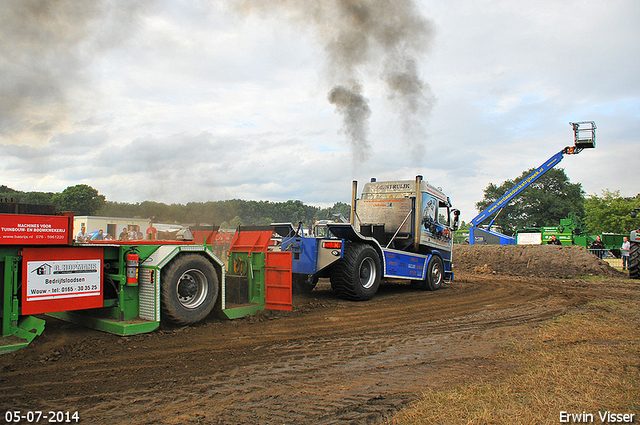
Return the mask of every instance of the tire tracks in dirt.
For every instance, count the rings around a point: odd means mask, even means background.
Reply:
[[[211,319],[197,326],[123,338],[64,324],[56,325],[22,351],[0,358],[0,406],[11,409],[78,410],[84,423],[164,424],[197,423],[234,424],[295,423],[299,424],[376,423],[408,403],[427,388],[459,383],[478,373],[499,373],[502,366],[489,358],[499,346],[531,332],[532,324],[563,313],[569,305],[581,302],[576,295],[557,291],[540,280],[497,277],[467,276],[436,292],[418,292],[405,285],[387,283],[375,298],[362,304],[334,299],[326,283],[306,297],[297,297],[294,312],[270,313],[231,322]]]

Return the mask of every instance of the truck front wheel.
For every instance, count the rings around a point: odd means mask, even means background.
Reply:
[[[336,263],[332,269],[330,275],[331,286],[336,295],[342,298],[358,301],[362,301],[367,300],[373,297],[377,291],[381,280],[381,266],[380,259],[375,249],[365,244],[351,243],[346,246],[344,256],[341,260]]]
[[[438,256],[434,255],[429,262],[427,270],[427,278],[429,289],[433,291],[441,288],[443,282],[444,274],[444,270],[443,263],[442,259]]]
[[[427,265],[426,276],[425,280],[416,280],[412,281],[412,285],[417,288],[422,290],[426,290],[428,289],[433,291],[440,289],[443,283],[444,279],[444,273],[443,262],[441,258],[437,255],[433,255],[430,259]]]
[[[636,279],[640,279],[640,243],[636,242],[632,242],[630,248],[628,263],[628,266],[630,278]]]
[[[178,324],[184,325],[197,323],[205,318],[213,308],[218,296],[218,278],[213,265],[202,256],[195,254],[189,254],[178,258],[162,270],[161,293],[163,317],[167,317],[171,321]]]

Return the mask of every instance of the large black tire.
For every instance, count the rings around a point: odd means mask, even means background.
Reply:
[[[427,265],[426,275],[425,280],[415,280],[411,282],[413,287],[423,290],[430,290],[434,291],[440,289],[444,281],[444,271],[442,258],[434,254]]]
[[[444,271],[443,262],[441,258],[437,255],[433,255],[428,264],[427,269],[427,279],[430,290],[434,291],[440,289],[443,283],[444,277]]]
[[[219,290],[217,274],[212,264],[203,256],[196,254],[181,255],[162,270],[161,281],[161,301],[163,317],[175,323],[182,325],[194,324],[204,319],[212,310],[217,299]]]
[[[335,294],[341,298],[357,301],[364,301],[373,297],[377,291],[379,287],[381,279],[381,264],[380,259],[375,249],[368,245],[359,243],[349,243],[345,248],[344,257],[340,260],[332,267],[330,275],[331,286]]]
[[[629,274],[630,278],[636,279],[640,279],[640,243],[636,242],[631,242],[628,263]]]

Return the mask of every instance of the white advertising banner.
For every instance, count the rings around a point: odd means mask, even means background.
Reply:
[[[79,259],[77,260],[65,260],[31,261],[27,262],[27,286],[26,301],[43,300],[88,296],[94,296],[101,293],[100,281],[101,277],[101,259]]]
[[[520,245],[529,245],[527,244],[536,245],[540,245],[542,241],[542,237],[541,233],[518,233],[517,236],[517,244]]]

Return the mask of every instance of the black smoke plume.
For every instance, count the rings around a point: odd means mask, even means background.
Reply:
[[[367,159],[371,152],[362,152],[370,146],[368,139],[369,120],[371,112],[366,99],[362,74],[376,68],[380,69],[380,77],[387,85],[389,99],[401,121],[402,137],[411,150],[410,154],[417,162],[422,158],[426,136],[424,125],[430,113],[434,100],[428,84],[422,80],[419,70],[419,57],[429,49],[434,32],[432,23],[422,16],[413,0],[241,0],[235,5],[244,13],[276,13],[306,28],[312,29],[325,53],[325,70],[333,87],[329,93],[329,100],[343,117],[343,133],[347,135],[352,147],[354,159]]]
[[[366,99],[360,94],[361,88],[357,83],[353,83],[352,87],[348,87],[340,85],[333,88],[329,94],[328,99],[330,103],[336,106],[338,112],[343,115],[344,127],[344,131],[347,135],[354,149],[354,160],[359,161],[363,161],[369,158],[371,154],[371,149],[367,138],[368,132],[368,128],[365,124],[370,116],[371,112]]]

